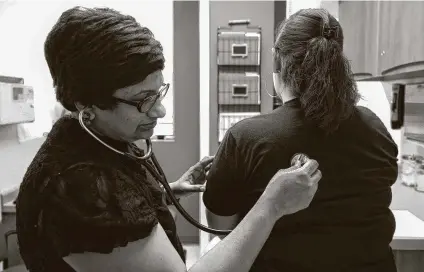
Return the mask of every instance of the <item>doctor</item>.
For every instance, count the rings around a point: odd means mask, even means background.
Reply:
[[[158,184],[159,165],[155,164],[155,155],[150,156],[133,143],[151,137],[158,118],[164,117],[165,110],[161,102],[170,86],[163,79],[164,58],[161,45],[148,28],[140,26],[132,17],[107,8],[90,9],[81,7],[75,7],[64,12],[47,37],[45,44],[45,55],[56,90],[57,99],[72,114],[64,116],[57,121],[30,165],[24,177],[17,200],[17,230],[20,253],[29,271],[34,272],[100,271],[153,272],[186,272],[182,246],[177,234],[174,220],[164,200],[164,193]],[[198,261],[189,271],[195,272],[241,272],[248,271],[278,218],[295,213],[308,207],[317,189],[321,174],[316,161],[311,160],[303,166],[277,170],[270,179],[267,188],[251,210],[232,233],[214,249]],[[191,168],[177,181],[170,184],[173,190],[183,196],[190,192],[200,190],[211,160],[207,158]]]

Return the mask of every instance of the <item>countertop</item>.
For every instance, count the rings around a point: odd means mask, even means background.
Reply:
[[[7,213],[14,213],[16,212],[16,208],[14,202],[12,201],[7,203],[6,202],[3,206],[3,208],[2,212]]]
[[[396,228],[392,243],[391,244],[393,250],[424,250],[424,221],[421,220],[412,213],[407,210],[392,210],[396,220]]]

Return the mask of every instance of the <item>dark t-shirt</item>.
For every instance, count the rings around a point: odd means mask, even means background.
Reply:
[[[285,216],[277,222],[269,238],[259,255],[251,271],[300,271],[395,271],[391,250],[389,246],[395,229],[395,220],[389,208],[391,201],[391,185],[397,180],[397,147],[381,120],[369,108],[357,107],[352,117],[344,122],[335,134],[327,136],[315,125],[306,121],[298,99],[294,99],[270,113],[244,120],[238,123],[227,132],[220,146],[209,174],[206,191],[203,196],[204,203],[208,210],[218,215],[227,216],[238,214],[244,217],[256,202],[275,173],[280,169],[289,167],[291,157],[296,153],[301,152],[318,161],[323,176],[319,184],[319,188],[309,208],[292,215]]]

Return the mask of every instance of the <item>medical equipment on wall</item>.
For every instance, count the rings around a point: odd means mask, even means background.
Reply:
[[[127,152],[123,152],[116,149],[104,142],[99,138],[89,129],[85,123],[84,114],[84,110],[80,111],[78,118],[81,126],[81,127],[98,141],[106,147],[117,153],[131,158],[137,160],[139,160],[162,185],[164,188],[167,194],[177,209],[186,220],[191,224],[197,228],[203,231],[216,235],[227,235],[233,230],[219,230],[207,227],[199,222],[189,215],[181,205],[178,200],[174,195],[170,187],[165,175],[156,158],[152,150],[152,144],[150,139],[146,139],[147,150],[146,155],[142,156],[138,156]],[[296,153],[292,158],[290,162],[291,166],[300,166],[306,163],[309,158],[305,155],[300,153]],[[135,149],[133,150],[137,153]]]
[[[19,83],[10,83],[0,82],[0,125],[14,124],[32,122],[35,120],[34,103],[34,92],[32,87]]]
[[[261,113],[261,27],[257,26],[250,26],[250,20],[231,20],[227,26],[219,27],[217,31],[217,88],[218,120],[219,128],[217,132],[218,136],[218,142],[220,142],[228,129],[238,121]]]

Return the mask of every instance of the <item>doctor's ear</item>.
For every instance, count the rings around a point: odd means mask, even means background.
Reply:
[[[87,110],[87,106],[84,105],[79,102],[75,102],[74,104],[78,111]]]
[[[77,108],[78,112],[83,112],[83,117],[84,121],[88,123],[95,119],[95,114],[92,107],[89,107],[84,105],[79,102],[75,102],[75,107]]]

